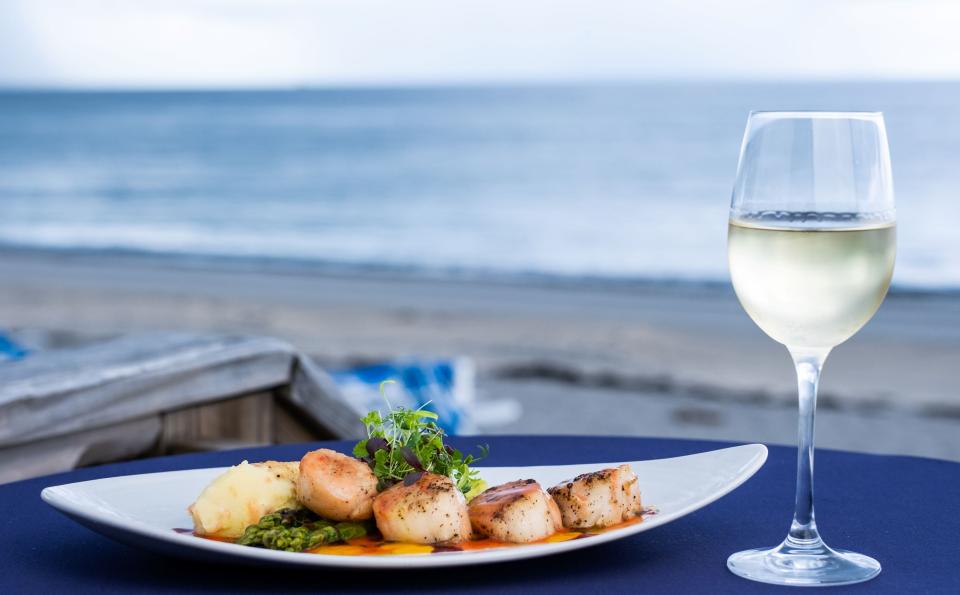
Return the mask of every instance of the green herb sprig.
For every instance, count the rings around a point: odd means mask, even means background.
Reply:
[[[401,481],[415,480],[419,473],[428,472],[449,476],[468,499],[484,489],[485,483],[470,465],[486,457],[488,448],[480,445],[480,456],[467,455],[444,443],[445,432],[434,421],[439,418],[436,413],[422,409],[414,410],[402,407],[391,408],[383,415],[378,411],[371,411],[360,420],[365,424],[368,437],[357,442],[352,454],[368,463],[378,479],[378,490],[383,490]]]

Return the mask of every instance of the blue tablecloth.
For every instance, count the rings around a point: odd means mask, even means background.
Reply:
[[[307,448],[304,444],[159,458],[97,467],[0,486],[0,593],[158,593],[162,592],[283,593],[291,592],[410,593],[608,593],[755,593],[786,589],[748,582],[729,573],[724,565],[728,554],[741,549],[778,543],[787,531],[792,509],[796,450],[772,446],[767,464],[744,486],[710,506],[664,527],[612,543],[564,555],[497,565],[425,571],[365,572],[278,569],[199,563],[164,557],[117,544],[76,524],[42,502],[38,494],[46,486],[116,475],[229,465],[241,460],[298,459]],[[960,593],[960,464],[912,457],[877,456],[822,450],[817,455],[817,512],[825,540],[836,547],[850,547],[880,559],[884,570],[876,580],[831,591],[871,593]],[[728,446],[712,442],[602,437],[467,437],[452,440],[463,449],[482,441],[492,447],[488,465],[519,465],[577,463],[669,457]],[[349,446],[343,442],[324,444],[343,450]]]

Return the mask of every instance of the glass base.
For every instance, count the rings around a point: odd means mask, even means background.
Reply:
[[[879,562],[867,556],[842,550],[833,550],[820,541],[811,545],[792,544],[789,539],[776,548],[748,550],[733,554],[728,558],[727,566],[734,574],[752,580],[771,584],[801,586],[828,586],[852,584],[869,580],[877,576],[881,570]]]

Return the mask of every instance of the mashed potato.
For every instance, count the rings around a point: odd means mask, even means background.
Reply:
[[[283,508],[297,507],[296,486],[299,463],[270,461],[250,464],[244,461],[220,475],[203,490],[197,499],[188,509],[194,521],[194,528],[197,534],[231,538],[239,537],[247,526],[257,523],[263,516]]]

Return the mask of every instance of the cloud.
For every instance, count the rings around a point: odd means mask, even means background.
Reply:
[[[338,84],[664,78],[957,78],[960,73],[960,3],[945,2],[789,0],[773,3],[756,0],[644,2],[628,0],[210,0],[14,0],[0,6],[0,10],[0,84],[78,87],[198,87]]]

